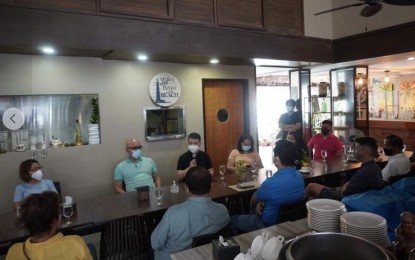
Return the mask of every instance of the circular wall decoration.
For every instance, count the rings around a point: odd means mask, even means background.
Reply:
[[[228,109],[222,108],[219,111],[218,109],[217,115],[217,119],[221,122],[225,122],[227,121],[229,117],[229,114],[227,110]]]
[[[181,90],[180,84],[176,77],[169,73],[160,73],[153,77],[150,83],[149,88],[150,95],[153,101],[158,105],[164,107],[168,107],[176,103],[180,96]]]

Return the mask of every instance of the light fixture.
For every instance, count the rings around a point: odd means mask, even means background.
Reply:
[[[215,64],[219,63],[219,60],[215,58],[212,58],[210,61],[211,64]]]
[[[137,57],[138,60],[142,61],[146,61],[148,58],[148,56],[143,54],[139,54]]]
[[[389,83],[390,81],[389,73],[390,71],[389,70],[385,70],[385,76],[384,81],[385,83]]]
[[[411,61],[415,60],[415,57],[410,57],[406,60]]]
[[[364,84],[363,73],[358,73],[358,79],[357,82],[359,86],[360,84],[360,86]]]
[[[49,46],[44,46],[40,48],[43,53],[46,54],[53,54],[55,53],[55,49],[53,47]]]

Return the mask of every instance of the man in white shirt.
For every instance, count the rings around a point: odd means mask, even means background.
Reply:
[[[409,172],[411,168],[410,161],[405,155],[403,151],[403,143],[402,139],[398,136],[394,135],[390,135],[385,138],[384,143],[384,148],[383,148],[385,155],[389,157],[387,165],[383,168],[382,173],[382,177],[385,182],[388,182],[390,177],[393,176],[401,175],[405,174]]]

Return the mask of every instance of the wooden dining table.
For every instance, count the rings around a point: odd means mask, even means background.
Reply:
[[[171,206],[185,201],[189,197],[185,189],[184,184],[179,184],[179,193],[170,193],[170,186],[163,186],[164,194],[161,200],[161,205],[157,205],[154,188],[149,188],[149,193],[148,200],[140,200],[136,192],[129,192],[122,194],[113,194],[96,198],[76,201],[77,209],[71,219],[72,224],[67,226],[62,225],[60,230],[67,234],[75,234],[84,235],[96,232],[100,232],[105,225],[124,219],[132,217],[139,217],[146,218],[147,223],[151,222],[153,226],[145,228],[148,237],[154,228],[160,220],[166,210]],[[238,191],[228,187],[239,183],[239,175],[227,172],[222,180],[219,176],[215,176],[211,188],[210,195],[213,200],[223,204],[228,208],[230,215],[243,214],[249,214],[253,212],[250,203],[250,198],[258,186]],[[336,184],[346,181],[360,166],[360,162],[350,162],[345,166],[341,160],[335,160],[328,162],[323,162],[320,160],[313,160],[312,165],[312,172],[303,174],[306,184],[310,182],[319,182],[326,185],[331,181]],[[28,233],[20,226],[16,224],[17,217],[14,211],[8,213],[0,214],[0,256],[14,243],[23,241],[28,237]],[[254,177],[254,181],[260,184],[270,177],[266,175],[265,169],[260,169]],[[413,152],[405,152],[407,157],[411,156]],[[387,157],[382,158],[383,163],[387,161]]]
[[[262,229],[240,235],[234,237],[234,240],[239,244],[241,252],[246,254],[256,236],[260,235],[264,232],[269,234],[269,238],[280,235],[284,237],[285,241],[289,241],[298,236],[300,236],[313,231],[308,227],[306,219],[301,219],[293,222],[289,221],[275,225]],[[212,243],[193,248],[172,254],[170,255],[171,259],[176,260],[190,259],[207,260],[213,260],[212,249]]]

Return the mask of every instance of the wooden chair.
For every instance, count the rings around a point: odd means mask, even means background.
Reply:
[[[217,232],[209,234],[201,235],[193,238],[192,245],[192,247],[196,247],[211,243],[212,239],[216,239],[220,236],[227,237],[232,236],[232,233],[230,228],[230,224],[229,224]]]
[[[285,203],[280,206],[279,214],[277,218],[277,224],[280,223],[288,221],[293,221],[308,217],[307,216],[307,212],[306,203],[308,199],[304,198],[305,199],[298,200],[293,202]]]

